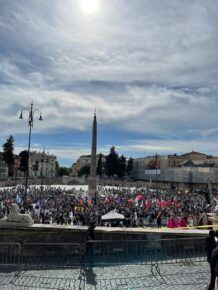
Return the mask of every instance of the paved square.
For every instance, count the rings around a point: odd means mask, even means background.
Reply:
[[[0,273],[0,289],[5,290],[32,290],[36,289],[41,290],[57,290],[55,289],[64,290],[92,290],[96,289],[113,290],[134,290],[153,289],[158,290],[175,289],[180,290],[206,289],[210,276],[208,263],[201,263],[165,265],[161,265],[158,269],[150,266],[141,264],[129,265],[117,265],[105,267],[82,268],[72,269],[44,269],[23,271],[19,274],[15,276],[15,272]]]

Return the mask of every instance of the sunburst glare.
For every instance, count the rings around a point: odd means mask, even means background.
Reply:
[[[91,14],[95,12],[96,11],[97,11],[99,5],[98,0],[80,0],[80,4],[82,9],[84,13]]]

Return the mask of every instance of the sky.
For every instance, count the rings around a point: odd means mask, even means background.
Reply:
[[[0,147],[4,144],[9,135],[14,135],[15,154],[28,147],[28,111],[24,111],[24,120],[18,119],[22,108],[30,109],[31,101],[35,109],[41,110],[43,121],[39,121],[38,110],[34,114],[31,144],[31,150],[45,151],[56,155],[61,166],[70,166],[81,155],[91,153],[91,134],[94,111],[96,110],[98,126],[98,153],[108,154],[111,146],[115,146],[117,153],[133,158],[156,154],[181,154],[192,150],[214,155],[218,155],[218,1],[214,0],[99,0],[0,0]]]

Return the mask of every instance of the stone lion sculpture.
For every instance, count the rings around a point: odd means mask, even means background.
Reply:
[[[29,214],[22,214],[19,212],[20,210],[18,205],[14,203],[10,205],[10,212],[7,219],[7,222],[16,223],[32,225],[34,222],[32,218]]]

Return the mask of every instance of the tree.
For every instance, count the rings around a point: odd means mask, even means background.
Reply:
[[[88,176],[90,175],[90,165],[85,165],[83,166],[82,166],[78,172],[78,176],[80,177],[85,175]]]
[[[131,176],[132,171],[133,167],[133,161],[134,159],[130,157],[127,164],[126,172],[128,176]]]
[[[14,162],[15,162],[13,153],[14,147],[14,139],[12,135],[10,135],[7,140],[3,145],[3,159],[7,165],[8,167],[8,174],[9,176],[13,176],[13,168]]]
[[[105,167],[106,173],[109,177],[113,177],[117,172],[118,159],[118,155],[115,150],[115,148],[113,145],[110,150],[110,152],[108,156],[106,156],[106,160]]]
[[[56,161],[55,171],[55,175],[58,176],[59,169],[60,167],[58,161]]]
[[[58,176],[65,176],[63,175],[68,176],[70,175],[70,172],[71,168],[65,167],[59,167],[58,170]]]
[[[116,173],[118,177],[123,178],[126,172],[126,159],[123,155],[118,158],[118,162],[116,163],[118,163],[116,169],[117,167]]]
[[[19,153],[20,161],[19,170],[25,173],[26,174],[28,167],[28,152],[29,151],[25,150]]]
[[[103,156],[100,152],[98,161],[97,166],[97,175],[101,177],[103,173],[102,162],[102,156]]]

